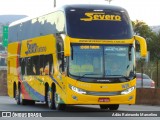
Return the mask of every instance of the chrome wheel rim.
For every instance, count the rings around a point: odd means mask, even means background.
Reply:
[[[19,93],[17,89],[15,91],[15,99],[18,104],[19,97]]]
[[[56,108],[58,108],[58,101],[57,100],[59,96],[58,97],[58,93],[57,95],[55,91],[54,96],[55,103],[54,101],[54,103]]]
[[[51,107],[51,100],[50,91],[48,91],[47,96],[48,106]]]
[[[20,101],[20,105],[22,102],[22,94],[19,90],[20,94],[19,99]]]

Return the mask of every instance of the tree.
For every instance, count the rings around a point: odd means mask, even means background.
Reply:
[[[153,77],[154,72],[156,72],[156,86],[159,86],[159,68],[160,52],[160,30],[157,34],[154,32],[152,32],[151,28],[145,23],[142,21],[141,21],[135,20],[137,21],[133,21],[132,23],[134,30],[135,34],[139,35],[145,38],[147,42],[147,46],[148,50],[150,53],[150,58],[151,62],[153,62],[152,66],[148,66],[149,64],[148,62],[147,64],[147,68],[145,69],[148,69],[148,73],[149,71],[152,77]],[[155,66],[157,67],[154,67]]]
[[[147,42],[154,39],[156,35],[154,32],[153,33],[151,29],[145,22],[137,20],[136,21],[132,21],[133,28],[136,35],[139,35],[145,38]]]
[[[155,68],[157,68],[156,73],[156,86],[159,86],[159,67],[160,53],[160,31],[156,34],[156,38],[153,40],[149,42],[149,47],[151,48],[149,48],[151,52],[150,51],[152,60],[157,61],[155,62],[157,67]]]
[[[151,54],[150,55],[151,59],[153,60],[160,59],[160,30],[155,36],[153,39],[148,42],[148,48]]]
[[[132,23],[135,34],[143,37],[146,39],[148,51],[150,51],[150,53],[152,53],[150,57],[151,57],[151,61],[152,59],[153,61],[156,56],[154,54],[154,48],[155,50],[154,46],[157,46],[157,37],[156,33],[151,30],[151,29],[146,23],[142,21],[136,20],[137,21],[132,21]],[[138,46],[137,48],[139,48]],[[157,54],[156,52],[155,54]]]

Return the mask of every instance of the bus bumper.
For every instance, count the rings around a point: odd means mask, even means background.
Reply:
[[[97,96],[91,95],[79,94],[71,90],[67,93],[66,104],[76,104],[74,105],[83,104],[91,105],[93,104],[97,105],[104,104],[135,104],[136,94],[136,89],[134,90],[128,94],[123,95],[107,96]]]

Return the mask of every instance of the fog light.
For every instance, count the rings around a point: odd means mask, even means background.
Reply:
[[[128,99],[128,101],[132,100],[133,98],[133,96],[130,96]]]
[[[74,100],[78,100],[77,96],[72,95],[72,97]]]

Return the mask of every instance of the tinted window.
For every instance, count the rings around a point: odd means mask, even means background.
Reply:
[[[21,73],[22,75],[26,74],[27,75],[49,75],[53,74],[53,59],[52,55],[41,55],[39,56],[35,56],[26,58],[22,58],[20,59]]]
[[[132,38],[132,30],[130,21],[127,13],[125,12],[127,11],[118,11],[110,10],[106,9],[97,11],[93,9],[68,9],[66,13],[67,28],[67,32],[69,36],[75,38],[102,39],[127,39]]]
[[[9,29],[9,34],[8,38],[9,42],[18,41],[20,41],[26,39],[32,38],[43,35],[51,34],[64,31],[65,27],[65,17],[63,12],[62,11],[58,11],[56,12],[50,13],[46,15],[29,20],[25,22],[20,23],[16,25],[10,26]]]
[[[134,57],[135,55],[133,51],[134,51],[134,48],[131,46],[117,45],[119,46],[97,45],[73,45],[72,48],[72,54],[69,58],[69,74],[72,76],[80,78],[104,78],[113,78],[118,76],[127,78],[131,79],[133,78],[135,74],[135,70]],[[85,82],[91,81],[89,80],[85,80]],[[119,80],[115,81],[117,80],[113,81],[113,82],[117,82]],[[125,82],[127,81],[125,80],[124,80]]]

